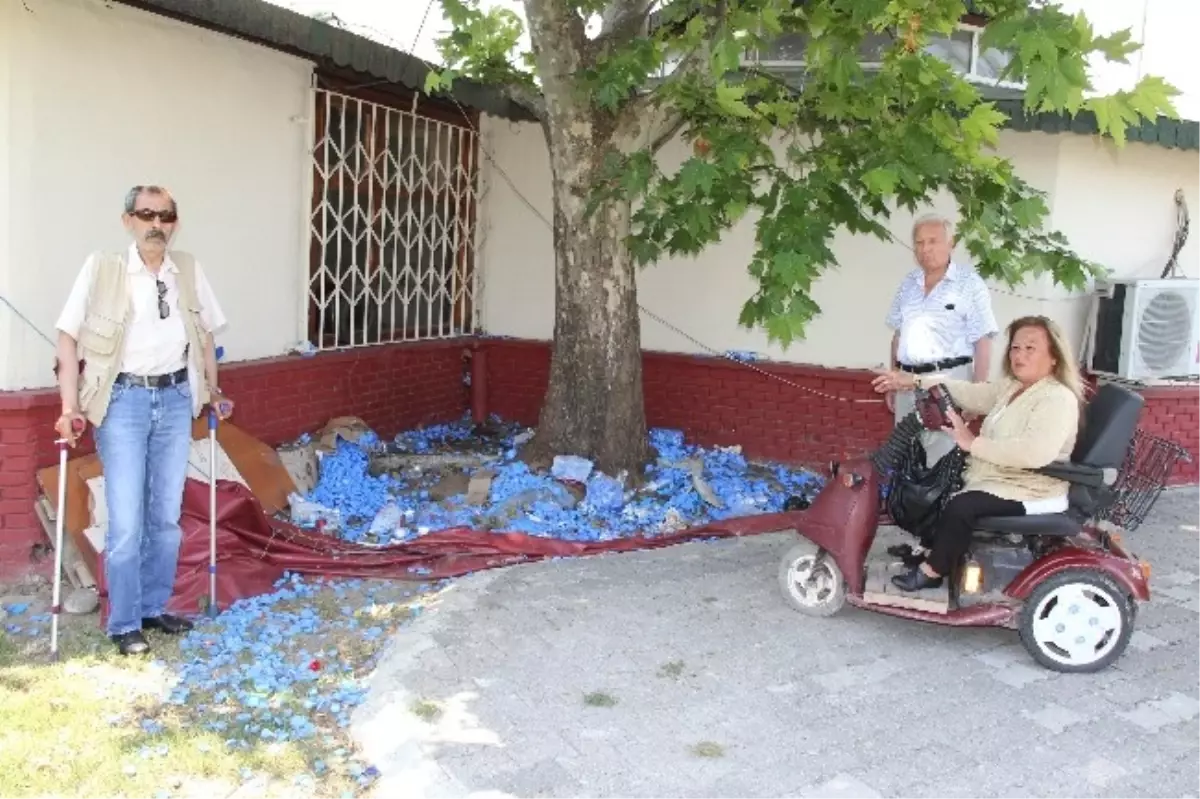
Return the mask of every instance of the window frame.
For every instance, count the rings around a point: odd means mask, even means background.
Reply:
[[[1026,83],[989,78],[978,74],[977,69],[981,53],[980,48],[980,38],[984,30],[984,26],[967,22],[959,22],[956,26],[956,31],[967,31],[972,34],[967,71],[960,73],[966,80],[976,84],[1022,91],[1026,88]],[[742,62],[745,67],[751,65],[761,68],[791,70],[804,67],[805,61],[798,59],[780,59],[760,60],[756,58],[756,50],[747,50],[743,55]],[[860,61],[858,65],[867,70],[881,68],[882,62],[875,61]]]

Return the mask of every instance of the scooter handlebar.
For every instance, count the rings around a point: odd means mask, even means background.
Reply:
[[[948,412],[952,409],[961,415],[961,410],[948,391],[941,385],[933,385],[929,389],[916,391],[916,408],[923,426],[929,431],[939,431],[945,429],[950,424]]]

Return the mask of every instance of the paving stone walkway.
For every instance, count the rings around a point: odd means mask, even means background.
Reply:
[[[1197,490],[1185,489],[1164,493],[1151,519],[1127,542],[1153,565],[1152,602],[1141,608],[1132,645],[1113,667],[1096,675],[1060,675],[1041,668],[1025,653],[1014,631],[936,627],[847,608],[830,619],[807,619],[789,608],[777,589],[776,564],[794,538],[784,533],[728,542],[692,544],[651,552],[539,563],[474,575],[456,582],[416,623],[401,632],[381,665],[370,697],[354,716],[353,731],[382,773],[377,796],[875,797],[886,796],[1197,796],[1200,791],[1200,588]]]

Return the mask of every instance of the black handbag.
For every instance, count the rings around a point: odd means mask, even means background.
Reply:
[[[931,543],[935,526],[942,512],[952,496],[962,488],[966,453],[956,446],[932,466],[926,466],[926,453],[919,435],[913,435],[908,441],[902,456],[897,459],[889,479],[885,502],[888,513],[897,526],[914,535],[926,546]]]

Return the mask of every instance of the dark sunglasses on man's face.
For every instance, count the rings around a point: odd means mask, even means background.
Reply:
[[[172,224],[176,222],[178,218],[176,212],[171,210],[157,211],[149,209],[139,209],[131,212],[131,215],[144,222],[151,222],[156,218],[161,222],[165,224]]]

